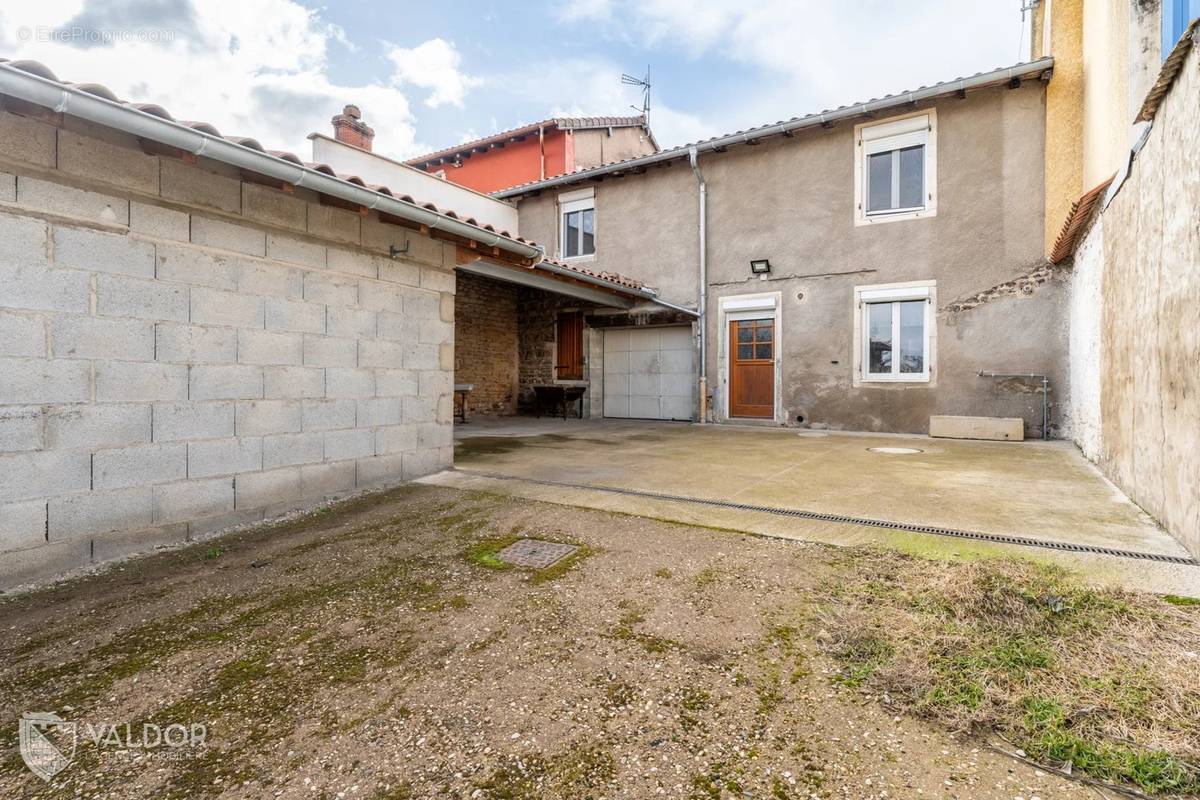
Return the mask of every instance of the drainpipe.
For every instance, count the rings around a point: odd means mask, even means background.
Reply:
[[[700,424],[706,424],[708,415],[707,398],[707,281],[706,244],[706,222],[707,188],[706,183],[698,164],[698,155],[696,147],[692,145],[689,149],[689,162],[698,182],[699,210],[698,257],[699,287],[698,309],[699,341],[699,392]]]

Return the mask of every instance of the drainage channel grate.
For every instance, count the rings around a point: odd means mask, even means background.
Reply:
[[[809,511],[771,506],[765,506],[639,490],[529,478],[471,470],[456,470],[467,474],[491,479],[519,481],[541,485],[594,491],[730,509],[758,512],[808,520],[859,525],[885,529],[1004,544],[1041,548],[1067,552],[1103,555],[1131,559],[1200,567],[1200,561],[1191,558],[1162,554],[1134,551],[1003,534],[996,534]]]
[[[501,560],[517,566],[539,569],[544,569],[556,563],[577,550],[579,546],[528,538],[519,540],[497,552],[496,557]]]

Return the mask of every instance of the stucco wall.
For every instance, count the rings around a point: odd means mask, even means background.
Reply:
[[[1031,382],[996,382],[976,377],[976,370],[1050,373],[1057,404],[1067,395],[1062,281],[1042,270],[1044,85],[1034,80],[1017,89],[989,89],[937,102],[937,216],[861,227],[854,224],[854,126],[849,123],[700,156],[708,186],[709,374],[717,412],[721,415],[719,301],[729,295],[780,291],[782,296],[783,422],[826,425],[835,428],[924,432],[931,414],[979,414],[1023,417],[1030,435],[1040,434],[1041,402]],[[667,300],[696,307],[697,202],[695,177],[684,163],[596,184],[597,253],[589,268],[624,273],[659,288]],[[855,385],[853,287],[930,278],[938,281],[938,367],[930,384]],[[522,232],[542,242],[555,241],[554,190],[520,203]],[[765,281],[749,275],[749,260],[769,257],[773,272]],[[978,297],[952,313],[951,306]]]
[[[1163,100],[1146,143],[1134,161],[1131,174],[1082,243],[1074,264],[1080,295],[1073,304],[1072,341],[1083,341],[1084,349],[1073,350],[1072,357],[1081,362],[1089,358],[1099,379],[1099,416],[1081,409],[1080,444],[1108,476],[1183,542],[1193,554],[1200,555],[1200,357],[1200,133],[1200,52],[1194,46],[1174,86]],[[1087,294],[1097,282],[1100,286],[1100,305],[1089,312]],[[1096,328],[1100,332],[1098,349],[1089,339]],[[1099,442],[1092,430],[1098,424]]]
[[[573,140],[574,169],[584,169],[651,153],[655,151],[649,140],[644,129],[640,127],[615,127],[611,129],[592,129],[578,130],[571,133]]]
[[[0,587],[168,544],[373,486],[427,474],[451,463],[450,390],[453,342],[454,248],[374,218],[320,204],[301,189],[292,194],[242,180],[237,171],[202,159],[198,165],[145,153],[136,141],[68,118],[53,124],[0,111]],[[410,256],[404,262],[379,255],[408,240]]]

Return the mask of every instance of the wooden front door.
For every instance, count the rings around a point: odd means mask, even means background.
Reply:
[[[731,367],[730,388],[730,417],[772,418],[774,414],[775,340],[774,319],[734,320],[730,322],[729,345]]]

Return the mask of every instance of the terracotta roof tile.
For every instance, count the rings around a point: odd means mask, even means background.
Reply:
[[[1050,261],[1058,265],[1072,255],[1095,208],[1115,177],[1114,175],[1084,194],[1073,203],[1050,255]]]

